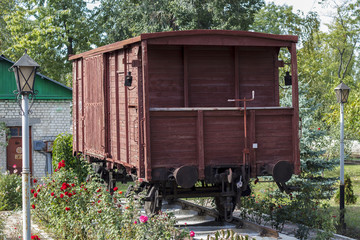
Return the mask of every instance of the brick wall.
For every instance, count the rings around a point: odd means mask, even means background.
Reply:
[[[31,128],[31,135],[32,141],[40,140],[45,141],[43,140],[53,141],[59,133],[72,133],[71,100],[35,100],[35,102],[31,109],[31,112],[29,116],[29,124]],[[0,121],[5,122],[7,126],[11,127],[20,126],[22,125],[19,105],[16,101],[8,100],[0,100]],[[33,145],[31,150],[32,160],[32,168],[33,170],[32,175],[36,177],[41,177],[45,175],[46,155],[32,149],[35,147]],[[0,151],[0,168],[3,173],[6,169],[6,148],[2,148]],[[6,140],[1,138],[0,141],[4,142]]]

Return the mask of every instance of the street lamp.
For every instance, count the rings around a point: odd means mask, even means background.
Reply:
[[[340,224],[343,231],[346,227],[344,220],[344,191],[345,187],[344,182],[344,103],[346,103],[349,95],[350,89],[349,87],[342,82],[334,89],[336,94],[338,104],[339,102],[340,104]]]
[[[22,196],[23,218],[23,239],[30,240],[31,236],[30,204],[30,174],[29,151],[29,123],[28,119],[29,109],[29,95],[33,100],[34,94],[34,87],[36,72],[39,66],[27,53],[25,49],[24,55],[10,68],[14,71],[17,87],[17,94],[18,98],[22,95],[22,104],[20,105],[22,112]]]

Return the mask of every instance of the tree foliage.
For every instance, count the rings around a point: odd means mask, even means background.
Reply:
[[[28,53],[40,64],[42,73],[54,79],[71,86],[71,65],[68,59],[69,55],[91,49],[91,45],[96,45],[99,41],[99,35],[93,29],[94,24],[92,12],[88,9],[84,0],[66,0],[62,1],[50,0],[46,1],[42,0],[34,0],[28,1],[22,0],[18,0],[11,11],[7,11],[4,15],[4,20],[5,30],[9,33],[9,37],[1,48],[2,53],[11,59],[16,60],[23,54],[24,49],[28,49]]]
[[[264,0],[242,0],[238,1],[222,0],[159,0],[155,1],[147,0],[102,0],[98,10],[98,21],[101,25],[101,29],[106,43],[117,41],[136,36],[142,33],[183,30],[196,29],[217,29],[240,30],[248,30],[250,25],[254,19],[254,15],[264,4]]]

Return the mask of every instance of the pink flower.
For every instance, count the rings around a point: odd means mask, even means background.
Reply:
[[[148,217],[144,215],[141,215],[139,218],[140,222],[142,223],[146,223],[148,221]]]
[[[134,221],[134,224],[137,224],[137,221]]]
[[[190,231],[190,237],[194,237],[195,236],[195,232],[194,231]]]
[[[17,165],[15,164],[14,163],[13,168],[17,168]]]

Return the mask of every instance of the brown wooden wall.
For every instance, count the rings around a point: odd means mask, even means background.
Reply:
[[[207,109],[206,108],[195,110],[175,110],[153,109],[150,114],[151,136],[151,157],[152,169],[161,167],[174,168],[186,165],[197,166],[199,170],[199,175],[204,176],[204,166],[240,166],[243,164],[244,134],[244,121],[243,110],[237,109],[219,110]],[[252,178],[260,174],[261,167],[268,163],[273,164],[281,160],[288,161],[294,163],[295,159],[293,156],[294,150],[292,120],[294,109],[290,108],[249,108],[247,115],[247,134],[248,138],[247,145],[250,150],[250,156],[248,164],[252,167]],[[253,143],[257,143],[258,147],[253,149]]]
[[[107,159],[110,164],[122,164],[127,167],[135,167],[143,172],[143,164],[140,164],[139,157],[142,150],[139,143],[139,126],[141,122],[139,119],[139,115],[142,110],[142,104],[139,105],[139,92],[142,92],[142,84],[139,89],[138,79],[142,77],[142,68],[138,61],[141,57],[141,51],[139,51],[139,45],[134,44],[131,48],[123,49],[109,53],[90,56],[73,62],[74,96],[73,114],[74,112],[74,151],[83,153],[89,156],[101,159]],[[132,87],[124,87],[125,75],[130,71],[133,78]]]
[[[247,47],[213,46],[173,46],[149,45],[148,55],[149,61],[149,93],[150,107],[230,107],[236,105],[232,102],[228,102],[227,99],[242,98],[250,98],[253,90],[256,92],[256,100],[250,103],[249,106],[279,106],[279,100],[277,58],[278,48],[272,47],[263,48]]]

